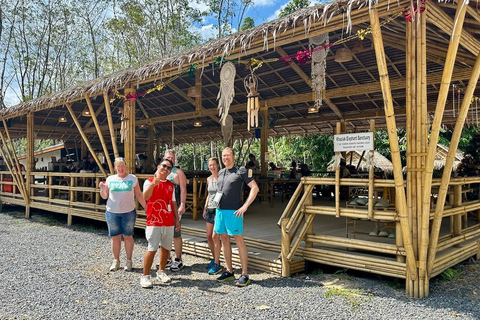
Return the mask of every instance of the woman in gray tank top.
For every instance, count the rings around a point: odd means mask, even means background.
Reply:
[[[213,257],[210,262],[206,267],[209,271],[207,272],[210,274],[216,274],[222,271],[219,263],[220,251],[221,251],[220,238],[213,233],[215,217],[216,206],[214,200],[215,195],[217,191],[217,182],[219,167],[219,163],[218,158],[212,157],[208,159],[208,167],[211,174],[207,179],[207,188],[208,194],[203,212],[203,217],[206,221],[206,233],[207,241]]]

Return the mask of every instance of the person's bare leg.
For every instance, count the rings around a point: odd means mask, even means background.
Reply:
[[[164,248],[165,247],[160,247],[160,257],[159,272],[165,270],[166,264],[167,261],[170,256],[170,251]]]
[[[175,254],[177,259],[182,260],[182,259],[183,241],[181,236],[179,237],[174,238],[174,244]]]
[[[111,237],[111,248],[114,258],[114,259],[119,260],[120,253],[121,247],[121,235],[119,235]]]
[[[246,245],[244,241],[243,235],[235,235],[234,237],[237,247],[239,251],[240,261],[242,269],[242,275],[247,275],[248,273],[248,253]]]
[[[124,234],[123,239],[124,237],[124,243],[127,260],[132,260],[133,251],[134,247],[134,241],[133,236],[125,236]]]
[[[219,262],[221,251],[220,235],[215,233],[213,233],[212,237],[214,244],[214,253],[213,255],[215,263],[219,264]]]
[[[206,223],[206,236],[208,245],[212,254],[212,256],[215,260],[215,243],[213,237],[213,229],[214,225],[210,223]]]
[[[227,234],[220,234],[221,237],[223,252],[225,260],[226,267],[228,272],[233,272],[232,259],[232,250],[230,240],[230,236]]]
[[[143,275],[149,275],[150,273],[151,267],[153,263],[154,258],[156,253],[156,251],[147,251],[144,256]]]

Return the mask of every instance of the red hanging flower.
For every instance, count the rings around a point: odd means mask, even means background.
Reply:
[[[129,101],[134,101],[138,99],[138,94],[136,93],[130,93],[126,95],[126,99]]]
[[[309,49],[304,50],[306,51],[298,51],[295,56],[295,58],[300,65],[302,65],[304,64],[311,59],[311,53]]]

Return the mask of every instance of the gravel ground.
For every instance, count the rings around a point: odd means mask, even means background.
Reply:
[[[84,220],[74,219],[74,227],[67,227],[65,216],[42,212],[34,212],[30,220],[24,219],[22,210],[17,207],[4,207],[0,219],[0,319],[245,319],[466,319],[480,319],[479,297],[480,267],[473,261],[456,267],[460,275],[452,281],[434,279],[431,284],[430,298],[424,299],[413,299],[405,297],[403,281],[371,275],[359,275],[349,271],[330,273],[302,274],[286,279],[266,273],[251,272],[252,285],[239,289],[233,283],[223,284],[216,283],[213,277],[206,274],[205,259],[184,255],[186,267],[178,273],[171,274],[173,281],[169,284],[156,284],[153,289],[142,289],[139,285],[143,255],[147,246],[140,232],[135,234],[134,272],[117,271],[108,273],[111,257],[105,224]]]

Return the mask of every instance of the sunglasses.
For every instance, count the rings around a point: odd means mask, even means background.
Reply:
[[[163,168],[168,170],[169,171],[173,170],[172,169],[172,167],[165,164],[161,164],[161,165]]]

